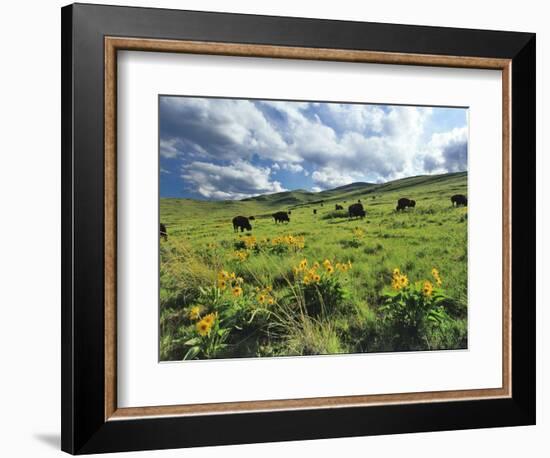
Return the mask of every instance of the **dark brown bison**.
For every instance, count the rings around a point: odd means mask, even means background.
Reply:
[[[313,214],[317,214],[317,209],[313,209]]]
[[[167,230],[165,225],[166,224],[160,223],[160,237],[166,241],[167,241]]]
[[[359,217],[363,219],[366,215],[366,213],[361,203],[356,203],[349,206],[348,209],[349,218]]]
[[[248,220],[249,219],[251,221],[255,220],[255,217],[253,216],[249,216]]]
[[[290,220],[287,212],[280,211],[273,214],[272,216],[274,219],[276,223],[282,222],[281,223],[285,222],[289,222]]]
[[[243,216],[237,216],[232,219],[233,227],[235,232],[238,232],[239,227],[242,233],[245,229],[248,231],[252,230],[252,226],[250,224],[249,219]]]
[[[335,205],[335,210],[343,210],[343,206],[342,206],[338,204]]]
[[[408,207],[410,208],[414,208],[416,204],[416,202],[417,201],[406,198],[400,198],[397,203],[396,211],[403,210],[404,210]]]
[[[288,212],[288,215],[291,215],[291,210],[288,210],[287,214]]]
[[[456,194],[451,197],[451,201],[453,206],[467,206],[467,197],[464,195],[460,194]]]

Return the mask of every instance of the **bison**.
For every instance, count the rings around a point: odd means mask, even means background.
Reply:
[[[400,198],[397,202],[397,204],[396,211],[403,210],[404,210],[408,207],[410,208],[414,208],[416,204],[416,202],[417,201],[406,198]]]
[[[287,214],[288,212],[288,215],[291,215],[291,210],[288,210]]]
[[[313,209],[313,214],[316,215],[317,213],[317,209]]]
[[[464,195],[460,194],[456,194],[451,197],[451,201],[453,206],[467,206],[467,197]]]
[[[356,203],[349,206],[348,209],[349,218],[358,217],[363,218],[367,215],[361,203]]]
[[[165,225],[166,224],[160,223],[160,237],[166,241],[167,241],[167,230]]]
[[[343,206],[342,206],[338,204],[335,205],[335,210],[343,210]]]
[[[287,212],[280,211],[273,214],[272,216],[274,219],[276,223],[282,222],[281,223],[290,221],[290,219]]]
[[[249,216],[248,220],[249,219],[251,221],[255,220],[255,217],[253,216]]]
[[[238,232],[239,227],[243,233],[245,229],[248,231],[252,230],[252,226],[250,224],[249,219],[243,216],[235,216],[232,221],[234,230],[234,232]]]

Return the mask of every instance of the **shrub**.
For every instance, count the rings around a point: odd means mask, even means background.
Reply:
[[[383,294],[384,302],[379,311],[390,333],[390,337],[393,341],[395,350],[417,350],[429,347],[434,335],[440,335],[449,324],[451,319],[444,307],[450,300],[441,287],[442,281],[436,268],[431,271],[436,285],[429,280],[422,281],[411,284],[407,276],[403,274],[397,268],[393,270],[392,283],[392,290]]]

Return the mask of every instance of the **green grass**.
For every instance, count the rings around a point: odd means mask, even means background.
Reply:
[[[318,193],[295,191],[261,196],[240,201],[201,201],[186,199],[161,199],[161,221],[167,225],[168,241],[161,241],[161,360],[179,360],[185,357],[210,358],[302,355],[358,352],[464,348],[466,344],[467,288],[467,208],[452,208],[449,196],[459,193],[467,194],[467,173],[413,177],[382,184],[360,183]],[[412,283],[433,279],[431,269],[437,267],[443,280],[444,307],[449,319],[426,328],[423,335],[409,341],[395,333],[403,333],[380,312],[391,288],[392,272],[397,266]],[[305,258],[309,265],[329,259],[333,264],[351,262],[352,269],[325,275],[318,285],[303,285],[300,277],[293,270]],[[243,278],[243,294],[235,297],[227,290],[219,291],[216,285],[220,270],[230,271]],[[200,318],[190,319],[189,310],[198,304],[201,318],[210,312],[217,313],[216,324],[207,335],[201,336],[195,327]],[[303,248],[289,248],[283,244],[280,253],[271,248],[271,239],[288,235],[305,238]],[[367,213],[366,219],[349,220],[342,211],[335,211],[335,203],[346,208],[360,199]],[[231,221],[237,215],[254,216],[252,232],[234,233]],[[242,261],[235,259],[235,251],[252,235],[261,247],[244,251],[248,257]],[[396,201],[401,196],[416,200],[416,208],[395,212]],[[271,286],[272,304],[260,303],[256,289]],[[274,224],[271,213],[291,210],[290,223]],[[338,295],[320,290],[339,289]],[[213,298],[213,290],[218,290],[219,298]]]

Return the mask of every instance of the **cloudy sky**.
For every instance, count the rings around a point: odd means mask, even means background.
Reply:
[[[381,182],[414,175],[463,171],[467,169],[467,108],[452,108],[280,101],[162,96],[160,100],[160,197],[186,197],[200,199],[240,199],[254,195],[297,189],[317,191],[360,181]]]

